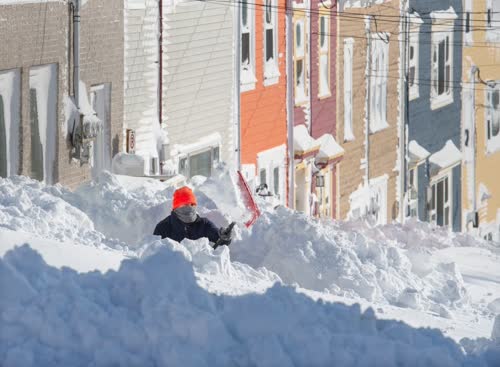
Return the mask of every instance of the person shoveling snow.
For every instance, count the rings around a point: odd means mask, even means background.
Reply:
[[[197,199],[190,187],[184,186],[174,192],[173,197],[172,213],[160,222],[157,225],[154,231],[154,235],[160,235],[162,239],[167,238],[180,242],[184,239],[196,240],[205,237],[213,244],[214,249],[222,245],[228,246],[231,242],[232,236],[232,229],[236,223],[232,223],[226,228],[222,228],[218,229],[211,221],[206,218],[200,217],[197,213]]]

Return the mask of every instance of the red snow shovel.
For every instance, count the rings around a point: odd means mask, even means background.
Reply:
[[[237,183],[240,190],[245,207],[249,210],[252,216],[246,223],[245,221],[245,226],[248,228],[252,226],[261,214],[261,213],[254,199],[250,189],[245,179],[240,171],[237,171],[238,177],[238,181]]]

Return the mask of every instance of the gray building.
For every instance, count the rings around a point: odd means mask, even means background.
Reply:
[[[409,0],[410,16],[408,30],[408,69],[409,81],[408,85],[407,138],[406,162],[407,166],[406,185],[406,195],[409,215],[443,226],[447,226],[456,231],[461,230],[461,154],[460,150],[461,128],[461,112],[462,106],[461,93],[462,51],[462,0],[438,0],[431,2]]]

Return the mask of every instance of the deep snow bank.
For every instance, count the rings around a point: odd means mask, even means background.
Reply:
[[[0,336],[0,366],[48,366],[170,365],[177,366],[313,366],[328,365],[351,366],[415,366],[494,366],[496,351],[485,341],[481,346],[471,341],[468,349],[478,354],[464,354],[461,347],[437,330],[412,328],[401,322],[376,319],[371,309],[361,313],[358,306],[348,306],[314,301],[291,288],[277,284],[262,294],[254,293],[237,296],[215,295],[198,286],[189,254],[181,245],[165,240],[165,245],[155,244],[155,249],[140,259],[124,261],[118,271],[110,271],[105,274],[95,272],[80,274],[68,268],[59,270],[46,265],[38,254],[26,246],[10,251],[0,262],[0,285],[3,294],[0,300],[1,321]]]
[[[435,265],[427,265],[425,271],[413,265],[411,253],[404,249],[397,241],[368,236],[363,232],[370,231],[366,224],[359,229],[354,229],[350,222],[321,222],[285,208],[279,208],[275,211],[266,213],[256,222],[251,231],[243,232],[241,241],[236,242],[231,248],[233,260],[243,262],[255,268],[264,267],[277,273],[288,284],[296,283],[305,288],[321,291],[327,291],[341,296],[360,297],[372,301],[434,311],[446,317],[447,313],[446,308],[460,307],[467,302],[467,295],[460,272],[453,263],[442,263]]]

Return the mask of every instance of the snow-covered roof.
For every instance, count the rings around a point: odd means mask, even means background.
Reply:
[[[303,153],[319,148],[319,144],[316,140],[311,137],[307,128],[305,125],[299,125],[294,127],[293,133],[294,147],[294,151],[299,153]]]
[[[344,154],[344,149],[335,141],[334,137],[330,134],[325,134],[317,139],[315,143],[319,143],[320,149],[319,147],[319,152],[316,156],[316,159],[325,160],[333,159]]]
[[[420,145],[419,145],[417,141],[413,140],[409,142],[408,146],[408,150],[410,161],[411,162],[415,163],[424,160],[428,158],[430,154],[427,150]]]
[[[448,20],[453,20],[457,19],[457,15],[452,6],[451,6],[446,10],[444,10],[434,11],[430,13],[430,17],[431,17],[433,21]]]
[[[451,140],[448,140],[443,148],[439,151],[433,154],[429,158],[429,162],[434,166],[432,170],[438,170],[453,166],[459,163],[462,159],[462,155],[460,151]]]

